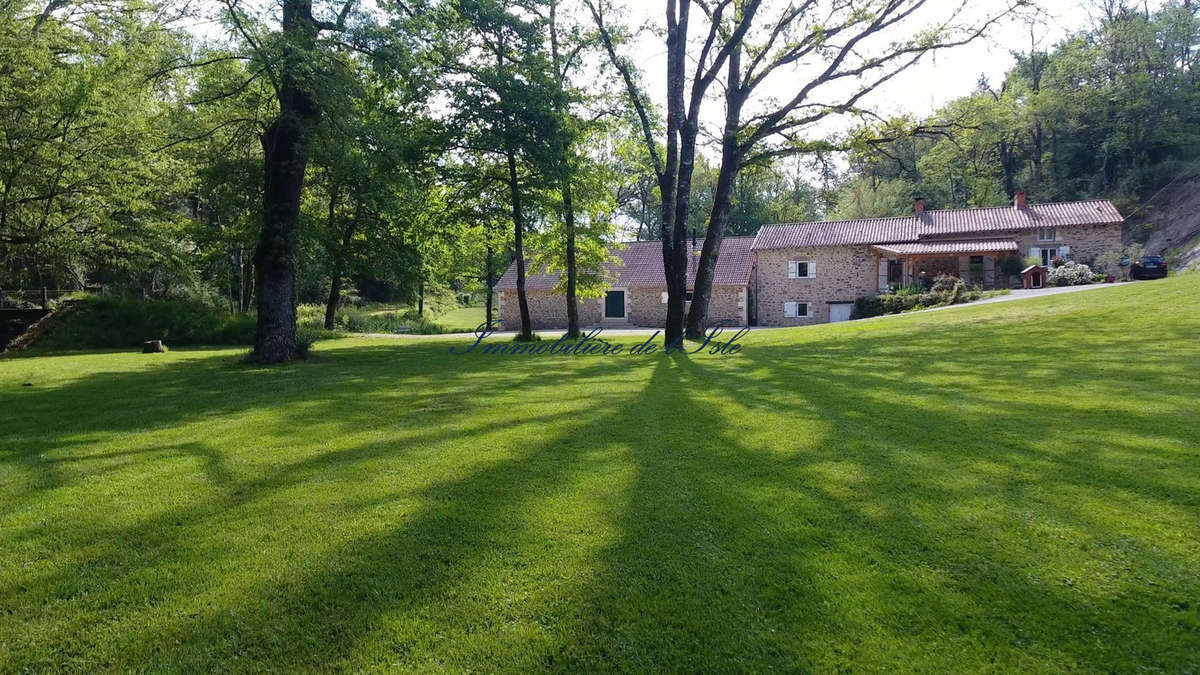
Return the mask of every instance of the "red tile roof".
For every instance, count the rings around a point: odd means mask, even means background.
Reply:
[[[613,280],[610,285],[614,287],[665,287],[661,241],[637,241],[624,243],[611,252],[610,260],[605,266],[608,277]],[[717,261],[713,282],[714,286],[739,286],[748,285],[754,263],[754,256],[750,247],[755,238],[748,237],[727,237],[723,239]],[[527,266],[526,290],[548,290],[557,287],[560,274]],[[695,246],[689,245],[688,287],[693,285],[703,240],[698,239]],[[515,261],[495,285],[495,290],[516,290],[516,268]]]
[[[855,220],[765,225],[760,229],[751,250],[819,247],[826,246],[879,244],[916,241],[934,237],[995,234],[1035,228],[1056,226],[1120,224],[1125,220],[1109,200],[1084,201],[1030,205],[1022,210],[1011,206],[924,211],[921,215]]]
[[[1117,224],[1123,223],[1124,219],[1112,202],[1107,200],[1082,201],[1031,205],[1023,209],[1017,209],[1009,206],[985,208],[932,211],[926,212],[927,221],[923,219],[921,237],[1013,231],[1044,227]]]
[[[889,255],[901,256],[922,255],[978,255],[990,253],[1013,252],[1018,251],[1018,245],[1015,240],[994,239],[990,240],[964,241],[959,240],[949,241],[933,241],[909,243],[879,244],[871,247],[877,251]]]
[[[919,232],[915,217],[894,217],[860,220],[796,223],[768,225],[761,227],[752,246],[752,250],[817,247],[847,245],[861,245],[890,242],[916,241]]]

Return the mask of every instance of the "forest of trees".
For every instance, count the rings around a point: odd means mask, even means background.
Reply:
[[[1158,7],[1118,0],[1095,0],[1096,25],[1057,44],[1041,45],[1038,8],[1019,0],[967,20],[953,11],[900,41],[894,35],[926,1],[790,2],[731,0],[665,2],[666,91],[650,92],[628,51],[638,27],[607,0],[423,0],[370,3],[312,0],[185,2],[134,0],[0,0],[0,288],[103,288],[144,297],[184,297],[258,316],[255,356],[268,363],[291,359],[294,353],[297,302],[325,303],[327,324],[349,295],[417,304],[434,288],[485,296],[491,319],[491,285],[515,258],[522,289],[527,265],[560,270],[572,331],[577,333],[576,302],[603,289],[602,265],[612,244],[628,238],[662,239],[670,300],[666,338],[704,331],[707,287],[722,235],[753,234],[762,223],[906,213],[918,193],[934,208],[1004,204],[1018,188],[1043,201],[1103,196],[1131,206],[1195,167],[1200,143],[1200,8],[1191,0],[1171,0]],[[999,21],[1026,21],[1031,39],[1011,46],[1017,62],[1002,83],[987,82],[925,119],[880,119],[860,106],[862,98],[929,53],[977,40]],[[695,299],[687,316],[679,262],[689,236],[705,240]],[[836,115],[847,119],[847,133],[815,136],[813,127]],[[521,334],[531,332],[523,292]],[[789,91],[778,92],[779,74],[788,74]]]

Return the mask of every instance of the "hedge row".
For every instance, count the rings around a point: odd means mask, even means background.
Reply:
[[[858,298],[855,303],[854,318],[866,318],[968,302],[1006,292],[990,292],[968,289],[960,279],[947,275],[940,275],[929,290],[922,290],[918,288],[907,288],[888,293]]]

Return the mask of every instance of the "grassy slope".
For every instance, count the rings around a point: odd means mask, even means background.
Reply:
[[[1200,663],[1200,343],[1200,274],[1077,294],[808,329],[751,334],[740,357],[529,359],[449,355],[451,340],[323,342],[310,362],[273,370],[242,365],[239,350],[66,356],[0,360],[0,669],[95,668],[412,667],[422,669],[719,668],[973,670],[1188,670]]]
[[[485,322],[486,314],[486,307],[459,307],[437,317],[435,321],[442,326],[449,332],[472,332],[479,326]]]

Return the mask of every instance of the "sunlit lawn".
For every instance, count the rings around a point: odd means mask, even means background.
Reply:
[[[482,306],[476,307],[462,307],[451,310],[435,318],[436,323],[440,324],[450,332],[471,332],[486,321],[486,309]]]
[[[1200,657],[1200,274],[1055,297],[789,331],[755,332],[733,357],[489,357],[448,353],[460,340],[341,340],[319,344],[311,361],[270,370],[242,364],[242,350],[175,351],[165,355],[97,354],[0,360],[0,670],[169,669],[675,670],[1196,671]]]

